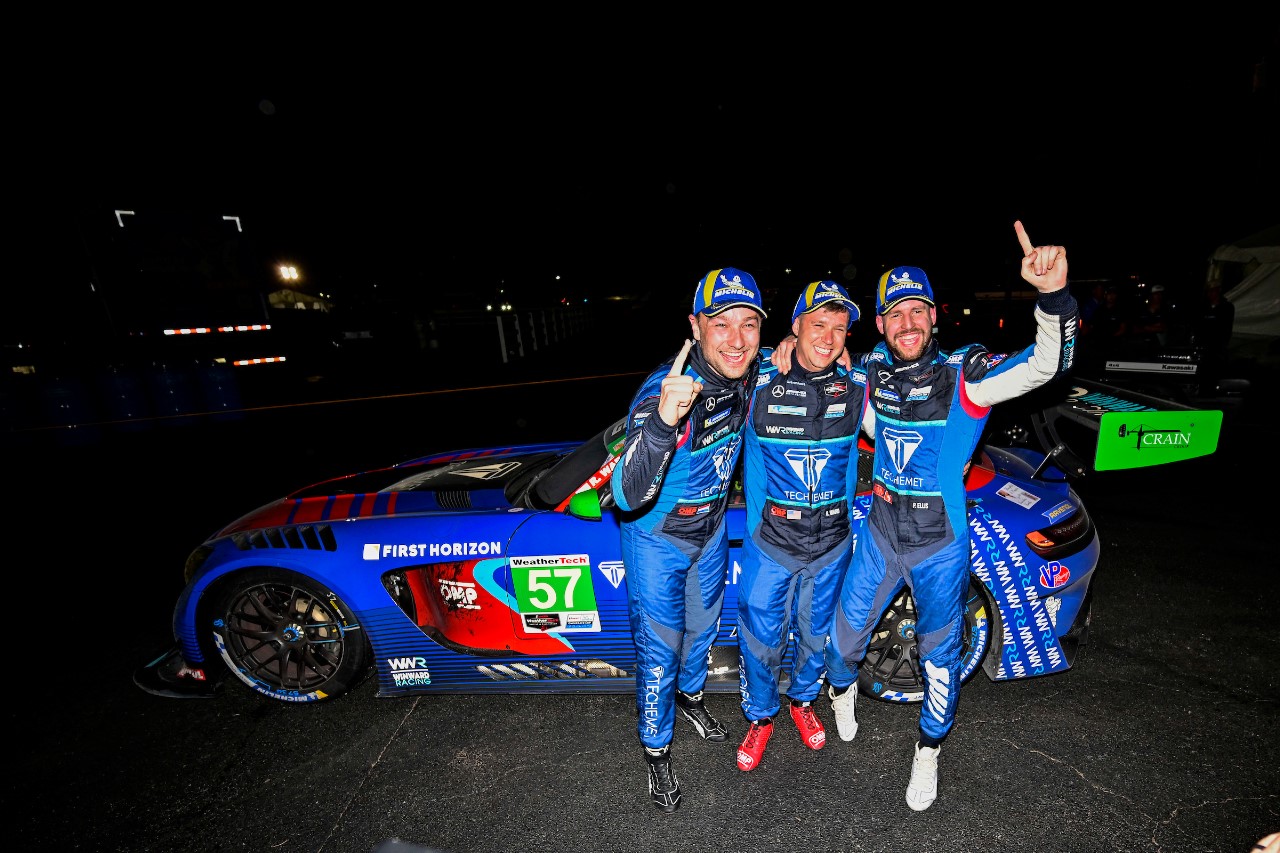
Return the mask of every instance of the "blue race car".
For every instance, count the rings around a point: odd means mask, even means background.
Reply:
[[[244,514],[197,547],[185,562],[185,585],[172,615],[176,645],[134,673],[138,687],[160,696],[212,696],[227,673],[271,700],[306,703],[333,699],[376,673],[379,697],[440,693],[629,693],[634,690],[635,658],[628,620],[626,574],[608,482],[623,438],[624,418],[584,442],[482,448],[439,453],[309,486]],[[1069,670],[1089,628],[1091,582],[1099,557],[1098,532],[1069,480],[1099,469],[1157,464],[1214,452],[1222,413],[1189,411],[1175,404],[1077,380],[1032,419],[1032,428],[1048,455],[1017,444],[981,446],[966,476],[972,549],[962,676],[967,680],[981,668],[993,681],[1030,678]],[[860,692],[884,701],[909,703],[923,700],[911,595],[905,590],[884,612],[859,673]],[[739,482],[727,513],[731,551],[724,610],[711,656],[708,692],[737,693],[736,587],[746,511]],[[870,504],[871,447],[863,440],[855,511],[865,518]],[[1076,455],[1063,436],[1073,428],[1097,448],[1093,458]]]

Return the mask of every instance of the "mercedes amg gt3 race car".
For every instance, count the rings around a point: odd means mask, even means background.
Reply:
[[[337,698],[375,672],[379,697],[440,693],[630,693],[635,687],[635,657],[628,620],[626,573],[608,481],[623,439],[624,418],[586,441],[468,449],[439,453],[315,484],[266,504],[229,523],[190,554],[172,620],[176,645],[134,673],[138,687],[160,696],[211,697],[227,672],[268,699],[304,704]],[[967,474],[971,554],[962,678],[981,670],[995,682],[1065,672],[1089,633],[1091,581],[1099,560],[1099,534],[1070,481],[1095,471],[1162,464],[1214,453],[1223,416],[1074,379],[1056,390],[1055,402],[1033,416],[1031,428],[1045,452],[1017,445],[980,447]],[[885,609],[859,673],[860,691],[882,701],[912,703],[924,698],[915,642],[913,600],[906,590]],[[736,593],[746,511],[739,480],[727,515],[731,552],[723,615],[712,651],[708,692],[738,692]],[[863,441],[855,508],[865,518],[870,502],[871,447]],[[1070,448],[1094,445],[1087,456]]]

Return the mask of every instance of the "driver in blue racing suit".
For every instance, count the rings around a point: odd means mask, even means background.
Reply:
[[[1034,313],[1037,328],[1034,346],[1005,355],[972,344],[949,352],[940,349],[931,332],[936,323],[933,290],[923,270],[907,266],[892,269],[880,278],[877,295],[877,326],[884,336],[866,362],[868,400],[864,421],[874,424],[874,493],[866,529],[841,588],[827,653],[829,691],[840,737],[849,742],[856,734],[857,667],[866,653],[869,636],[886,605],[907,584],[917,605],[916,641],[926,686],[906,802],[915,811],[927,809],[937,796],[937,762],[941,743],[953,726],[961,686],[959,676],[970,553],[964,473],[993,406],[1037,388],[1072,369],[1078,318],[1076,301],[1068,289],[1066,251],[1062,246],[1033,247],[1020,221],[1014,228],[1023,250],[1021,277],[1039,291]]]
[[[722,609],[729,555],[725,512],[760,365],[760,326],[765,314],[754,277],[730,267],[709,272],[697,285],[689,319],[696,348],[687,339],[681,352],[646,377],[631,404],[625,441],[612,477],[613,495],[622,514],[621,543],[627,581],[630,622],[637,655],[636,693],[639,738],[645,750],[650,796],[655,806],[666,814],[677,810],[682,797],[670,754],[676,710],[706,741],[725,742],[728,731],[707,711],[702,694],[708,675],[708,658]]]
[[[763,361],[743,450],[747,516],[741,570],[738,580],[738,631],[741,707],[750,725],[737,753],[737,767],[746,772],[758,767],[773,729],[773,719],[779,710],[783,658],[794,634],[787,689],[789,712],[807,748],[817,750],[825,746],[825,730],[812,705],[822,686],[823,655],[836,598],[861,527],[853,498],[857,489],[858,454],[866,376],[861,366],[847,369],[836,362],[844,351],[849,328],[861,313],[844,288],[833,281],[812,282],[801,292],[793,311],[794,352],[787,371]]]

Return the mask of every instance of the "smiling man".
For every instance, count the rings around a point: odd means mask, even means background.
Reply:
[[[646,378],[631,403],[625,442],[612,478],[614,499],[622,512],[621,543],[626,572],[630,622],[636,647],[638,734],[645,751],[651,800],[658,809],[669,814],[679,807],[682,794],[670,757],[676,711],[707,741],[725,742],[727,729],[708,712],[702,694],[708,675],[708,658],[722,608],[729,554],[725,512],[760,363],[760,325],[765,316],[757,283],[749,273],[728,267],[708,272],[696,286],[689,319],[693,340]]]
[[[740,654],[741,708],[750,725],[737,753],[737,767],[750,772],[759,766],[781,704],[782,661],[793,631],[796,640],[787,689],[789,712],[806,747],[815,751],[825,746],[826,732],[811,703],[821,691],[824,647],[831,622],[836,595],[851,558],[860,525],[853,516],[857,477],[857,449],[866,380],[865,371],[855,363],[851,370],[838,364],[851,324],[860,318],[860,310],[840,284],[825,280],[811,283],[799,295],[792,316],[793,349],[785,371],[765,362],[755,394],[744,446],[744,477],[747,511],[741,575],[738,584],[738,641]]]
[[[866,653],[869,636],[887,604],[905,585],[910,587],[917,609],[916,638],[925,691],[906,802],[915,811],[927,809],[936,799],[939,747],[954,724],[960,690],[959,665],[963,645],[964,601],[970,554],[964,474],[993,406],[1043,385],[1073,368],[1078,305],[1068,289],[1066,249],[1061,246],[1033,246],[1020,221],[1013,225],[1022,250],[1021,277],[1039,292],[1034,312],[1037,329],[1034,345],[1009,354],[993,354],[977,343],[944,352],[931,334],[937,319],[933,288],[922,268],[895,266],[879,279],[876,325],[884,337],[865,362],[869,400],[863,419],[874,428],[873,495],[866,530],[842,584],[826,656],[830,694],[841,740],[852,741],[857,731],[855,712],[857,668]]]

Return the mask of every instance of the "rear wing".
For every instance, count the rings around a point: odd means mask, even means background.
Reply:
[[[1032,427],[1047,455],[1040,469],[1051,464],[1076,477],[1099,471],[1147,467],[1211,455],[1216,451],[1223,415],[1221,410],[1197,410],[1185,405],[1099,382],[1073,377],[1063,384],[1067,390],[1066,399],[1032,414]],[[1091,446],[1092,455],[1083,449]]]

